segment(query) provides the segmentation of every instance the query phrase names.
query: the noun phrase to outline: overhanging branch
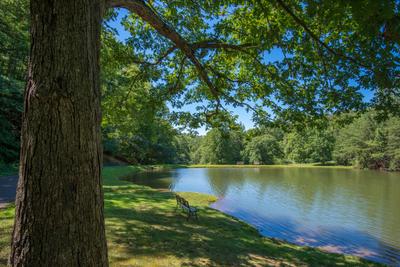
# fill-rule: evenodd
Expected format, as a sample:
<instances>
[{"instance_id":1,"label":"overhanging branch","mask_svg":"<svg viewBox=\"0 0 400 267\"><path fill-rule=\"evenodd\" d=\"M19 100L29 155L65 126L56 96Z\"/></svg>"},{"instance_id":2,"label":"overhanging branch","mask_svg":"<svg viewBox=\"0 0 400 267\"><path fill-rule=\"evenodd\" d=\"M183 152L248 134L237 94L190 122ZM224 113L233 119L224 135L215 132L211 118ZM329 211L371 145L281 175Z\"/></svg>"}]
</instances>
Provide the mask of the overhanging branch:
<instances>
[{"instance_id":1,"label":"overhanging branch","mask_svg":"<svg viewBox=\"0 0 400 267\"><path fill-rule=\"evenodd\" d=\"M191 44L191 47L196 50L196 49L200 49L204 48L209 49L224 49L237 50L241 51L242 49L255 48L259 47L258 45L250 43L248 44L237 44L239 45L233 44L223 43L218 41L212 40L207 40L203 41L197 42Z\"/></svg>"},{"instance_id":2,"label":"overhanging branch","mask_svg":"<svg viewBox=\"0 0 400 267\"><path fill-rule=\"evenodd\" d=\"M137 60L134 60L134 63L144 65L152 65L154 66L159 64L173 52L178 48L176 46L172 46L163 53L159 56L157 60L153 62Z\"/></svg>"},{"instance_id":3,"label":"overhanging branch","mask_svg":"<svg viewBox=\"0 0 400 267\"><path fill-rule=\"evenodd\" d=\"M219 96L218 91L210 79L205 68L195 55L194 49L191 47L190 43L186 41L183 37L164 21L159 14L155 13L144 1L140 0L111 0L107 2L108 7L121 8L125 8L137 15L142 19L152 26L157 32L165 37L174 43L177 48L179 48L194 65L202 81L209 87L212 94L219 104Z\"/></svg>"},{"instance_id":4,"label":"overhanging branch","mask_svg":"<svg viewBox=\"0 0 400 267\"><path fill-rule=\"evenodd\" d=\"M175 51L178 47L192 63L195 67L202 81L207 85L218 104L220 104L219 97L219 92L211 80L207 72L206 68L195 55L195 51L199 49L220 49L242 51L246 49L259 47L255 44L229 44L221 42L218 40L206 40L193 43L190 43L186 40L167 23L163 19L156 11L142 0L110 0L106 3L108 7L121 8L125 8L137 15L151 26L160 34L175 44L171 47L154 62L139 62L140 64L155 65L159 64L163 60L171 53Z\"/></svg>"}]
</instances>

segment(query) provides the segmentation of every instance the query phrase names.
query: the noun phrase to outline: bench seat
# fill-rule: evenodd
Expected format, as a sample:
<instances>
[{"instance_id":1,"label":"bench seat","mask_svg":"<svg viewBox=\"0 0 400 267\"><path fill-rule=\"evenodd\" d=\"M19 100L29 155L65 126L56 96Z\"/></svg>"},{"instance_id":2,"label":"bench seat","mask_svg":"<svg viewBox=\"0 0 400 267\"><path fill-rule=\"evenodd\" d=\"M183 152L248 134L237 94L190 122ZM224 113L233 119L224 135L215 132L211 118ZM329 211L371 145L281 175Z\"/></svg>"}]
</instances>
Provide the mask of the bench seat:
<instances>
[{"instance_id":1,"label":"bench seat","mask_svg":"<svg viewBox=\"0 0 400 267\"><path fill-rule=\"evenodd\" d=\"M191 217L195 217L197 220L198 218L197 212L198 210L196 207L190 206L189 202L177 194L175 195L177 204L177 208L181 208L187 215L187 219L188 221Z\"/></svg>"}]
</instances>

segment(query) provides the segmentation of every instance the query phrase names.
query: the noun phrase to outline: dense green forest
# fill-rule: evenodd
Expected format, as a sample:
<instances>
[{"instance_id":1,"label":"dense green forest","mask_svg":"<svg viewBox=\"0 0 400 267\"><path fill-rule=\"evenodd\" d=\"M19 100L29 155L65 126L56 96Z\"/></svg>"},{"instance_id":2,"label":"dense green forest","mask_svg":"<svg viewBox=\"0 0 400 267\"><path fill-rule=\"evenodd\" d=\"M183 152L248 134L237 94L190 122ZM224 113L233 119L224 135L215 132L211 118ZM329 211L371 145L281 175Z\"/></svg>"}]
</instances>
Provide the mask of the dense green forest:
<instances>
[{"instance_id":1,"label":"dense green forest","mask_svg":"<svg viewBox=\"0 0 400 267\"><path fill-rule=\"evenodd\" d=\"M339 164L356 166L362 168L393 170L400 170L400 118L390 118L384 121L377 121L375 112L371 111L355 117L353 122L345 126L338 125L333 121L325 128L306 128L299 130L285 131L279 128L262 127L246 131L242 130L228 130L214 129L210 131L203 137L198 136L189 138L184 136L179 136L194 143L188 146L190 163L215 164L229 164L238 162L262 164L291 163L328 163L332 161Z\"/></svg>"},{"instance_id":2,"label":"dense green forest","mask_svg":"<svg viewBox=\"0 0 400 267\"><path fill-rule=\"evenodd\" d=\"M392 116L383 119L372 109L367 109L362 113L349 113L342 115L325 116L321 124L302 127L297 127L285 122L285 118L278 117L267 125L260 122L257 128L246 130L229 114L224 115L232 123L224 124L208 124L209 130L205 136L196 135L189 128L198 124L182 123L182 116L179 120L167 109L168 94L162 90L154 90L151 78L158 73L142 71L136 61L133 49L129 44L118 41L116 31L106 23L117 15L110 12L108 19L104 23L102 35L103 43L101 54L102 68L102 108L103 118L102 127L104 152L131 163L140 164L168 163L197 164L233 164L240 163L259 164L329 162L333 161L339 164L354 165L363 168L394 170L400 170L400 119ZM18 161L20 121L23 104L23 93L26 74L29 45L28 34L27 6L26 1L5 0L0 3L1 18L0 29L0 124L0 164L10 164ZM347 124L339 122L341 117L346 117ZM182 131L182 124L189 127Z\"/></svg>"}]
</instances>

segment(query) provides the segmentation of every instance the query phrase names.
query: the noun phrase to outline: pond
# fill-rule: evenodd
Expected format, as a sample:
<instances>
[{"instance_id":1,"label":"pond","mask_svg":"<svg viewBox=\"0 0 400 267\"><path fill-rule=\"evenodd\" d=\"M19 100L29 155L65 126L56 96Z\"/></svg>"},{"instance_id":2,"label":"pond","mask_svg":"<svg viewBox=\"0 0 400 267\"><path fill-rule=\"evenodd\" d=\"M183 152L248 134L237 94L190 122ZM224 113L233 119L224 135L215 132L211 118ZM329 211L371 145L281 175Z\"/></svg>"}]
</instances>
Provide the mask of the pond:
<instances>
[{"instance_id":1,"label":"pond","mask_svg":"<svg viewBox=\"0 0 400 267\"><path fill-rule=\"evenodd\" d=\"M262 235L282 239L297 244L318 247L326 251L355 255L394 266L400 266L400 173L396 173L338 168L307 168L285 167L269 167L267 168L184 168L163 172L144 172L128 178L132 182L158 188L169 188L173 191L188 191L206 193L216 195L219 199L212 207L245 221L257 228Z\"/></svg>"}]
</instances>

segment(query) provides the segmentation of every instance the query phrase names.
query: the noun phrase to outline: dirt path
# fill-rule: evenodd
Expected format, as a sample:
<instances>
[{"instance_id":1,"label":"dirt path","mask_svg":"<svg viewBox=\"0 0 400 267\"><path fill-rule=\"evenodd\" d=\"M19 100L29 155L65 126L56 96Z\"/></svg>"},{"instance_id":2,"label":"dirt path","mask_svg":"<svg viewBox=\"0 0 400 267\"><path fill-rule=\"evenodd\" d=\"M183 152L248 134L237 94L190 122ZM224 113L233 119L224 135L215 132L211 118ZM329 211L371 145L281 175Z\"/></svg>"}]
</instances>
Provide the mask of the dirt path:
<instances>
[{"instance_id":1,"label":"dirt path","mask_svg":"<svg viewBox=\"0 0 400 267\"><path fill-rule=\"evenodd\" d=\"M0 177L0 208L4 207L11 202L15 201L16 190L18 179L18 175L13 175L15 176L6 176Z\"/></svg>"}]
</instances>

